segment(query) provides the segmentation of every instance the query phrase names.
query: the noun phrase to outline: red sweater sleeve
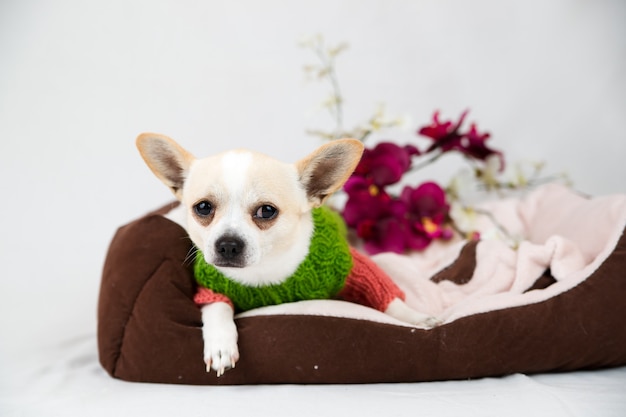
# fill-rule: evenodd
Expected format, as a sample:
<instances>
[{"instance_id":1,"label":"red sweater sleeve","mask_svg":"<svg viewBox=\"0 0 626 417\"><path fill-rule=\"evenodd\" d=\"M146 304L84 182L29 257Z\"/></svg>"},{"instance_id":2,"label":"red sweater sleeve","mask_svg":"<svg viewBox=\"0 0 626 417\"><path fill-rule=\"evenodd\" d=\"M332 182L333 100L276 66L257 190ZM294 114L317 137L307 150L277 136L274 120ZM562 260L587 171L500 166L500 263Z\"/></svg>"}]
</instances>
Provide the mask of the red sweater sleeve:
<instances>
[{"instance_id":1,"label":"red sweater sleeve","mask_svg":"<svg viewBox=\"0 0 626 417\"><path fill-rule=\"evenodd\" d=\"M380 311L384 312L387 308L390 302L396 298L405 299L405 294L382 269L375 264L370 258L353 248L350 248L353 258L353 267L346 280L345 286L339 294L339 298L348 301L368 306Z\"/></svg>"},{"instance_id":2,"label":"red sweater sleeve","mask_svg":"<svg viewBox=\"0 0 626 417\"><path fill-rule=\"evenodd\" d=\"M217 293L207 288L199 286L194 297L194 301L196 305L201 306L217 302L223 302L229 304L234 310L234 306L231 300L226 296L222 294Z\"/></svg>"}]
</instances>

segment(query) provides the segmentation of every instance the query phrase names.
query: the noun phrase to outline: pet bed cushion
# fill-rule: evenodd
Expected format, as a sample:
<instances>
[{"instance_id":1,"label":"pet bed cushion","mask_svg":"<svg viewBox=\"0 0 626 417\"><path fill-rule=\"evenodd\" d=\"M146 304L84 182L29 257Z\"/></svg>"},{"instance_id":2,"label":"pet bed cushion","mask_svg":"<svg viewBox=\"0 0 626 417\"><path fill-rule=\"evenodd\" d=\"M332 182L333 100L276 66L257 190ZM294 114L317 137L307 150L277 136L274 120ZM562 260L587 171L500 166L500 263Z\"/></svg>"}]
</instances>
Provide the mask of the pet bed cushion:
<instances>
[{"instance_id":1,"label":"pet bed cushion","mask_svg":"<svg viewBox=\"0 0 626 417\"><path fill-rule=\"evenodd\" d=\"M523 239L515 251L498 239L433 245L423 253L403 256L384 253L373 258L405 291L408 303L421 311L438 315L445 323L431 330L417 329L364 306L331 300L298 302L252 310L236 317L241 358L236 368L217 378L214 372L206 373L202 358L201 317L193 301L196 286L189 257L191 244L184 230L163 216L172 206L168 206L121 227L112 240L103 270L98 310L98 341L100 362L111 376L130 381L195 384L341 383L409 382L475 378L510 374L601 368L626 364L626 235L626 195L586 198L556 184L540 188L524 199L495 202L489 208L503 225Z\"/></svg>"}]
</instances>

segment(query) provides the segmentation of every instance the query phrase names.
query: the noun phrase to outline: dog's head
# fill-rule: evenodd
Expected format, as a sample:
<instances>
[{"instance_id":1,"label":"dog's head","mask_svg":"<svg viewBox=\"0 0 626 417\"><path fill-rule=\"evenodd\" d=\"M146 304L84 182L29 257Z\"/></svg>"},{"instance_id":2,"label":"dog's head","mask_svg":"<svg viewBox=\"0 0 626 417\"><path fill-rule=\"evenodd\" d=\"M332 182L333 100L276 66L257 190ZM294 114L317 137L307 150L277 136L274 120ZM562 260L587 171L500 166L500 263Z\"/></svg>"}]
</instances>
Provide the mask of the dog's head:
<instances>
[{"instance_id":1,"label":"dog's head","mask_svg":"<svg viewBox=\"0 0 626 417\"><path fill-rule=\"evenodd\" d=\"M179 200L186 215L185 226L192 241L202 252L206 261L221 270L226 276L248 285L260 285L278 283L290 276L306 256L313 228L311 209L322 204L327 197L342 187L357 165L363 151L362 143L353 139L345 139L329 142L295 164L287 164L258 153L244 150L230 151L198 160L170 138L156 134L142 134L137 139L137 146L144 160L157 177L167 185Z\"/></svg>"}]
</instances>

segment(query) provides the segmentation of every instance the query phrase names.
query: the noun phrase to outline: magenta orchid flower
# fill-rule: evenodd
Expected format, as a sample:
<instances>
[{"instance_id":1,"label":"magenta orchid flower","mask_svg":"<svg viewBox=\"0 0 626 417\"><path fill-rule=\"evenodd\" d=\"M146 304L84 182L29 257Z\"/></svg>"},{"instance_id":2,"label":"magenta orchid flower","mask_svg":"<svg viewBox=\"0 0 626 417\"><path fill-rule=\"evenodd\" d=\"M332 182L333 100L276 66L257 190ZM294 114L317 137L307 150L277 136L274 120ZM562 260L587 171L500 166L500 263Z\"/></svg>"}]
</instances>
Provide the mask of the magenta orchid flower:
<instances>
[{"instance_id":1,"label":"magenta orchid flower","mask_svg":"<svg viewBox=\"0 0 626 417\"><path fill-rule=\"evenodd\" d=\"M407 211L406 220L408 225L407 236L407 246L412 249L421 250L428 246L432 240L439 238L444 239L448 239L452 237L452 231L445 227L445 221L447 220L449 209L446 199L445 191L437 184L433 182L426 182L414 189L408 186L404 188L400 196L400 200L404 202L407 207Z\"/></svg>"},{"instance_id":2,"label":"magenta orchid flower","mask_svg":"<svg viewBox=\"0 0 626 417\"><path fill-rule=\"evenodd\" d=\"M392 184L397 183L410 168L412 156L419 155L419 151L416 147L409 145L402 147L390 142L382 142L372 149L366 149L359 164L355 170L355 175L371 179L374 185L381 187Z\"/></svg>"},{"instance_id":3,"label":"magenta orchid flower","mask_svg":"<svg viewBox=\"0 0 626 417\"><path fill-rule=\"evenodd\" d=\"M473 160L486 161L491 155L497 155L500 159L500 170L505 166L502 153L488 147L486 143L491 134L479 132L475 124L471 124L467 132L462 129L468 112L464 111L456 122L440 120L438 111L434 113L431 124L420 129L418 133L431 139L433 143L422 153L413 145L400 146L390 142L382 142L371 149L367 147L354 173L343 187L348 197L343 212L343 216L348 226L354 230L363 243L364 249L371 254L386 252L404 253L408 250L422 250L429 246L434 239L450 239L454 233L448 224L450 207L446 198L446 193L436 182L425 182L415 188L406 185L398 197L388 193L387 187L398 183L412 167L412 160L414 156L433 154L427 163L431 163L444 153L451 151L456 151Z\"/></svg>"},{"instance_id":4,"label":"magenta orchid flower","mask_svg":"<svg viewBox=\"0 0 626 417\"><path fill-rule=\"evenodd\" d=\"M369 221L362 223L357 231L358 235L363 239L364 244L364 248L368 253L372 255L384 252L389 252L402 253L406 251L406 226L402 218L392 217L386 217L376 221Z\"/></svg>"},{"instance_id":5,"label":"magenta orchid flower","mask_svg":"<svg viewBox=\"0 0 626 417\"><path fill-rule=\"evenodd\" d=\"M431 124L423 127L418 130L418 134L431 138L434 141L428 149L427 147L426 154L440 148L442 152L445 152L456 149L459 147L464 135L460 134L459 131L467 115L468 111L463 112L455 125L450 121L441 122L439 119L439 111L436 111L433 115L433 120Z\"/></svg>"},{"instance_id":6,"label":"magenta orchid flower","mask_svg":"<svg viewBox=\"0 0 626 417\"><path fill-rule=\"evenodd\" d=\"M402 209L399 204L395 201L381 188L373 184L371 180L357 176L352 176L343 187L349 198L344 208L343 215L344 219L349 227L358 228L359 224L366 221L376 221L381 218L389 216L402 215Z\"/></svg>"},{"instance_id":7,"label":"magenta orchid flower","mask_svg":"<svg viewBox=\"0 0 626 417\"><path fill-rule=\"evenodd\" d=\"M461 127L469 111L464 111L456 123L449 121L441 122L439 118L439 112L434 112L432 123L418 130L418 134L425 136L433 140L433 143L427 148L426 153L434 151L438 149L442 152L457 151L469 158L485 161L489 156L496 154L500 159L500 170L504 169L504 159L501 152L492 149L487 146L486 142L490 135L489 133L479 133L475 124L471 124L469 132L461 133Z\"/></svg>"},{"instance_id":8,"label":"magenta orchid flower","mask_svg":"<svg viewBox=\"0 0 626 417\"><path fill-rule=\"evenodd\" d=\"M400 197L394 199L367 179L357 176L353 176L346 185L345 190L349 197L343 212L343 216L348 226L353 228L364 243L365 250L371 254L383 252L391 252L402 253L408 249L421 250L428 246L433 239L449 239L453 234L444 224L447 218L449 207L446 201L445 192L436 183L430 182L425 183L414 189L410 187L405 187Z\"/></svg>"},{"instance_id":9,"label":"magenta orchid flower","mask_svg":"<svg viewBox=\"0 0 626 417\"><path fill-rule=\"evenodd\" d=\"M502 152L494 150L486 146L486 140L490 137L489 133L480 134L477 130L475 124L471 124L469 132L467 132L461 142L464 154L473 158L484 161L492 155L496 155L499 158L500 164L499 172L504 169L504 157Z\"/></svg>"}]
</instances>

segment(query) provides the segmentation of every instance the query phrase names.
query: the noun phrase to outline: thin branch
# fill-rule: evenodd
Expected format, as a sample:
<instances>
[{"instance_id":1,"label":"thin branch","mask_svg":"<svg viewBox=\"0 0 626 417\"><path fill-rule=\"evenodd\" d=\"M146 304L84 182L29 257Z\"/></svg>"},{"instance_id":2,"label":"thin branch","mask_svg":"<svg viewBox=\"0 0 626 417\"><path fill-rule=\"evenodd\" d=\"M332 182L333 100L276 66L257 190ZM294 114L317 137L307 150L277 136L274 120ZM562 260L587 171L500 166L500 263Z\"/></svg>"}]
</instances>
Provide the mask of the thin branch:
<instances>
[{"instance_id":1,"label":"thin branch","mask_svg":"<svg viewBox=\"0 0 626 417\"><path fill-rule=\"evenodd\" d=\"M444 152L439 151L439 152L435 154L429 158L421 161L418 164L411 167L411 171L416 171L422 169L438 160L444 153Z\"/></svg>"},{"instance_id":2,"label":"thin branch","mask_svg":"<svg viewBox=\"0 0 626 417\"><path fill-rule=\"evenodd\" d=\"M317 45L313 50L318 57L326 71L326 75L330 82L333 93L334 101L334 105L328 109L335 121L335 138L338 138L343 130L343 113L342 104L343 100L339 86L338 80L334 66L334 60L325 53L321 45Z\"/></svg>"}]
</instances>

